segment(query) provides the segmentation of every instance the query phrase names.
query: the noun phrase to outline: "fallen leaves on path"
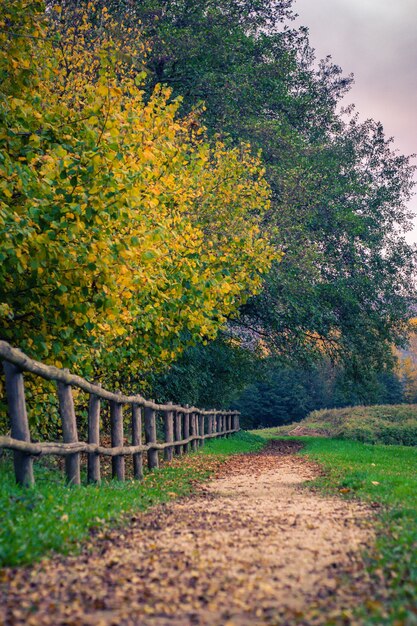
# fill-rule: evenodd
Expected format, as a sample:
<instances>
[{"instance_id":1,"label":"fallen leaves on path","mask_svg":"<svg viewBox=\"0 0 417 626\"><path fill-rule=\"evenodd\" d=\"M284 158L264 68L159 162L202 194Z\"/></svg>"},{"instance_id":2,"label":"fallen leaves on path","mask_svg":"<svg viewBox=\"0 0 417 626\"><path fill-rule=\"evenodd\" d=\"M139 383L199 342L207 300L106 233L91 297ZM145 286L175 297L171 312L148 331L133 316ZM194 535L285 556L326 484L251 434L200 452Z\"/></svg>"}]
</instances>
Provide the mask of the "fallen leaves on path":
<instances>
[{"instance_id":1,"label":"fallen leaves on path","mask_svg":"<svg viewBox=\"0 0 417 626\"><path fill-rule=\"evenodd\" d=\"M159 506L147 513L134 518L128 528L108 532L96 537L80 556L56 557L27 568L4 570L0 597L4 625L103 626L118 625L171 626L238 626L312 624L324 624L324 613L330 618L337 615L337 624L353 624L352 609L358 597L366 598L371 591L359 553L373 540L370 510L365 505L335 498L325 498L300 487L302 483L317 476L319 472L317 466L294 454L294 442L272 442L267 449L259 453L232 457L221 465L213 461L217 480L204 484L197 495ZM204 460L195 460L197 470Z\"/></svg>"}]
</instances>

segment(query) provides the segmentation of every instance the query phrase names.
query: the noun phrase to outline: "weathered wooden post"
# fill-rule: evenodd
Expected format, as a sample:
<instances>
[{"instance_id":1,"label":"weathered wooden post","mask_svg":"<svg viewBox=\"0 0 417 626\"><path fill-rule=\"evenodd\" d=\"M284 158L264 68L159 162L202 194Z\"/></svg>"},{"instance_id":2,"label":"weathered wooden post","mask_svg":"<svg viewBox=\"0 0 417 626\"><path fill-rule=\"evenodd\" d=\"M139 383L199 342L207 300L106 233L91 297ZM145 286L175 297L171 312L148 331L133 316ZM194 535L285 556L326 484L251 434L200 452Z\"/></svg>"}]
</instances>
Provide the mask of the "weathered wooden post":
<instances>
[{"instance_id":1,"label":"weathered wooden post","mask_svg":"<svg viewBox=\"0 0 417 626\"><path fill-rule=\"evenodd\" d=\"M132 445L137 446L142 444L142 410L140 406L136 404L132 404ZM142 452L133 454L133 466L134 478L138 480L143 480L143 457Z\"/></svg>"},{"instance_id":2,"label":"weathered wooden post","mask_svg":"<svg viewBox=\"0 0 417 626\"><path fill-rule=\"evenodd\" d=\"M198 416L199 422L199 436L204 437L205 433L205 415L206 414L202 413ZM200 439L199 444L201 447L204 446L205 442L204 438Z\"/></svg>"},{"instance_id":3,"label":"weathered wooden post","mask_svg":"<svg viewBox=\"0 0 417 626\"><path fill-rule=\"evenodd\" d=\"M212 414L208 414L207 419L207 434L210 435L213 433L213 416Z\"/></svg>"},{"instance_id":4,"label":"weathered wooden post","mask_svg":"<svg viewBox=\"0 0 417 626\"><path fill-rule=\"evenodd\" d=\"M239 430L239 414L237 411L235 414L234 425L234 427L237 433Z\"/></svg>"},{"instance_id":5,"label":"weathered wooden post","mask_svg":"<svg viewBox=\"0 0 417 626\"><path fill-rule=\"evenodd\" d=\"M217 433L217 417L216 410L213 410L212 419L212 433Z\"/></svg>"},{"instance_id":6,"label":"weathered wooden post","mask_svg":"<svg viewBox=\"0 0 417 626\"><path fill-rule=\"evenodd\" d=\"M194 411L190 416L191 436L197 436L197 415ZM191 447L192 451L196 451L198 447L198 441L197 439L193 439L191 443Z\"/></svg>"},{"instance_id":7,"label":"weathered wooden post","mask_svg":"<svg viewBox=\"0 0 417 626\"><path fill-rule=\"evenodd\" d=\"M111 401L110 405L111 425L111 444L114 448L123 446L123 408L121 403L117 401ZM123 455L117 455L112 457L112 477L120 481L125 481L125 460Z\"/></svg>"},{"instance_id":8,"label":"weathered wooden post","mask_svg":"<svg viewBox=\"0 0 417 626\"><path fill-rule=\"evenodd\" d=\"M9 414L11 422L11 437L22 441L30 442L30 434L26 408L23 375L20 369L11 363L4 361L3 364L5 375L5 383ZM34 484L33 465L32 457L27 453L19 451L13 451L15 478L17 483L24 486L30 486Z\"/></svg>"},{"instance_id":9,"label":"weathered wooden post","mask_svg":"<svg viewBox=\"0 0 417 626\"><path fill-rule=\"evenodd\" d=\"M169 411L165 411L164 415L165 443L173 442L174 438L174 429L173 410ZM164 458L167 462L172 461L173 455L173 447L170 446L164 449ZM168 405L172 405L172 402L169 402Z\"/></svg>"},{"instance_id":10,"label":"weathered wooden post","mask_svg":"<svg viewBox=\"0 0 417 626\"><path fill-rule=\"evenodd\" d=\"M187 440L190 436L190 415L186 410L183 414L183 438ZM186 454L189 450L189 444L187 443L188 444L184 444L183 451ZM186 405L187 410L189 406L190 405Z\"/></svg>"},{"instance_id":11,"label":"weathered wooden post","mask_svg":"<svg viewBox=\"0 0 417 626\"><path fill-rule=\"evenodd\" d=\"M156 419L155 410L149 407L145 407L144 413L144 417L145 437L146 444L151 444L157 442L156 426ZM149 449L147 453L148 463L148 469L152 471L153 470L158 468L159 464L158 451L155 449Z\"/></svg>"},{"instance_id":12,"label":"weathered wooden post","mask_svg":"<svg viewBox=\"0 0 417 626\"><path fill-rule=\"evenodd\" d=\"M88 419L88 444L95 444L99 445L100 441L99 437L100 419L100 398L92 393L89 400ZM89 483L101 483L100 462L100 458L98 453L88 453L87 464L87 475Z\"/></svg>"},{"instance_id":13,"label":"weathered wooden post","mask_svg":"<svg viewBox=\"0 0 417 626\"><path fill-rule=\"evenodd\" d=\"M174 414L175 441L180 441L182 438L182 416L180 412L176 411ZM182 456L182 446L180 445L176 445L175 448L175 454L180 456L181 454Z\"/></svg>"},{"instance_id":14,"label":"weathered wooden post","mask_svg":"<svg viewBox=\"0 0 417 626\"><path fill-rule=\"evenodd\" d=\"M72 391L71 386L62 382L58 382L57 387L59 403L59 409L62 422L63 438L64 443L74 443L78 442L78 437L76 419ZM75 453L66 456L65 461L66 475L68 483L72 485L80 485L80 453Z\"/></svg>"}]
</instances>

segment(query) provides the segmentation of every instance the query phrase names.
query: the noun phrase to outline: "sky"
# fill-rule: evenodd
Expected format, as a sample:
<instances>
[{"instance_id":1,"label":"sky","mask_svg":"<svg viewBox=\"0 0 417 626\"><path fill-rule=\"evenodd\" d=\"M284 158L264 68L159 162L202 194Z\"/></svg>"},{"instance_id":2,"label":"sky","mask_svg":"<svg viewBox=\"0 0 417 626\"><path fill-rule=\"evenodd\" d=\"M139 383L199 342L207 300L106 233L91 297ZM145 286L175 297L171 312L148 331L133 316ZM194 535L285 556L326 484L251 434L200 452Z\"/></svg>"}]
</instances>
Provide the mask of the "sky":
<instances>
[{"instance_id":1,"label":"sky","mask_svg":"<svg viewBox=\"0 0 417 626\"><path fill-rule=\"evenodd\" d=\"M354 103L361 119L373 118L383 124L386 136L394 136L394 147L406 155L417 153L417 0L295 0L293 7L298 16L295 25L308 26L310 33L310 43L315 48L318 60L331 54L334 63L342 67L346 75L354 73L355 83L345 99L344 104ZM414 231L407 235L407 240L417 243L417 217L414 218ZM417 196L409 204L417 215Z\"/></svg>"}]
</instances>

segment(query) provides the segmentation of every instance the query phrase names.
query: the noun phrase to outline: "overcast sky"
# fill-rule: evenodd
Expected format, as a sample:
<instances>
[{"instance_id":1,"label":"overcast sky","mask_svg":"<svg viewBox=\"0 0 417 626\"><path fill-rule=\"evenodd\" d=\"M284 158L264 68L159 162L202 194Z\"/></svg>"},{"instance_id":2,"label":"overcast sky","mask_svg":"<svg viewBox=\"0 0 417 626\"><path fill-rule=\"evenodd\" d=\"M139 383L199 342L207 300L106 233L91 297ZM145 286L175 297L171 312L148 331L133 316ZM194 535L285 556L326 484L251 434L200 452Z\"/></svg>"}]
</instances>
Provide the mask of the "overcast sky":
<instances>
[{"instance_id":1,"label":"overcast sky","mask_svg":"<svg viewBox=\"0 0 417 626\"><path fill-rule=\"evenodd\" d=\"M295 24L307 26L310 31L310 41L320 59L330 54L334 62L342 67L345 74L354 73L356 82L345 99L346 104L353 102L362 119L373 118L383 123L386 136L393 136L395 140L394 146L403 154L417 153L417 0L295 0L294 9L299 16ZM406 238L417 243L417 218L415 218L415 230ZM411 203L412 210L417 214L417 197Z\"/></svg>"}]
</instances>

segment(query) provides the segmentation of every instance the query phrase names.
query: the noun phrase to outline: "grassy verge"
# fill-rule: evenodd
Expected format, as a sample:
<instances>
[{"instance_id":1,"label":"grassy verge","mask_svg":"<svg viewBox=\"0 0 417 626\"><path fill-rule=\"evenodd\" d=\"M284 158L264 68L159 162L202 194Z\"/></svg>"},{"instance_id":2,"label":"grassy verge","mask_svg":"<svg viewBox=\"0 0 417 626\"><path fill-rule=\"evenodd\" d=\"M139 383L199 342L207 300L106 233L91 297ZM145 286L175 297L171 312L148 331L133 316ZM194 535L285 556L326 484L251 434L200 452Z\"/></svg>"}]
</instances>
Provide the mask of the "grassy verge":
<instances>
[{"instance_id":1,"label":"grassy verge","mask_svg":"<svg viewBox=\"0 0 417 626\"><path fill-rule=\"evenodd\" d=\"M76 551L82 541L87 539L93 529L126 523L132 514L145 510L151 506L192 492L196 482L207 480L222 459L231 454L255 451L265 445L262 438L243 432L226 439L211 440L195 454L188 455L146 476L142 483L131 481L123 483L108 481L99 486L87 485L76 488L68 488L63 481L62 473L45 464L38 463L35 467L36 487L28 489L21 488L15 485L10 456L0 460L0 566L19 565L32 562L53 551L64 553Z\"/></svg>"},{"instance_id":2,"label":"grassy verge","mask_svg":"<svg viewBox=\"0 0 417 626\"><path fill-rule=\"evenodd\" d=\"M382 505L377 531L377 543L374 553L368 556L368 568L378 581L381 572L388 583L388 597L372 598L361 610L366 624L409 626L417 624L417 450L403 446L370 445L354 441L328 439L315 437L302 437L305 446L303 452L326 468L326 475L314 482L315 486L328 493L337 493L344 497L355 497ZM267 439L274 438L273 429L255 432Z\"/></svg>"},{"instance_id":3,"label":"grassy verge","mask_svg":"<svg viewBox=\"0 0 417 626\"><path fill-rule=\"evenodd\" d=\"M403 405L384 405L348 407L340 409L325 409L312 412L303 420L297 424L286 425L279 429L282 435L292 434L297 435L316 435L329 436L339 439L355 440L363 443L413 446L417 446L417 405L401 404Z\"/></svg>"}]
</instances>

